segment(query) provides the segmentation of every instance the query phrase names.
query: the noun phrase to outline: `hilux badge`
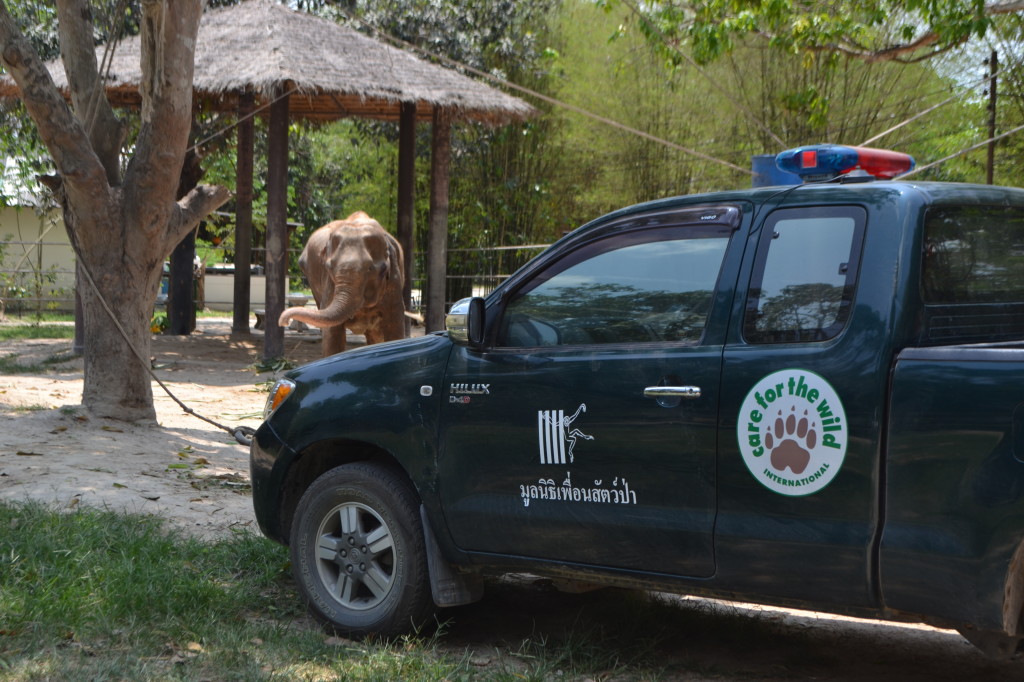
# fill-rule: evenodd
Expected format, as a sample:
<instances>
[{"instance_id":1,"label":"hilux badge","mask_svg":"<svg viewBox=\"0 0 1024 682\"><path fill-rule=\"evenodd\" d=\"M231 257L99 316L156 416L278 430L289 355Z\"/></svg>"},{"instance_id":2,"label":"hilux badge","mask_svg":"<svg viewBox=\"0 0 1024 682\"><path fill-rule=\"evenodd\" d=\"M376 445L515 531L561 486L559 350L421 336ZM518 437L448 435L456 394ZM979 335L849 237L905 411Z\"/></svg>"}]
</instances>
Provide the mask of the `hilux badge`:
<instances>
[{"instance_id":1,"label":"hilux badge","mask_svg":"<svg viewBox=\"0 0 1024 682\"><path fill-rule=\"evenodd\" d=\"M802 496L818 492L830 483L839 472L845 456L848 440L846 417L843 405L837 393L825 379L810 371L799 369L786 369L767 375L754 385L742 403L738 417L737 432L738 444L745 464L756 479L772 491L789 496Z\"/></svg>"},{"instance_id":2,"label":"hilux badge","mask_svg":"<svg viewBox=\"0 0 1024 682\"><path fill-rule=\"evenodd\" d=\"M478 383L452 383L450 386L450 395L490 395L490 384Z\"/></svg>"}]
</instances>

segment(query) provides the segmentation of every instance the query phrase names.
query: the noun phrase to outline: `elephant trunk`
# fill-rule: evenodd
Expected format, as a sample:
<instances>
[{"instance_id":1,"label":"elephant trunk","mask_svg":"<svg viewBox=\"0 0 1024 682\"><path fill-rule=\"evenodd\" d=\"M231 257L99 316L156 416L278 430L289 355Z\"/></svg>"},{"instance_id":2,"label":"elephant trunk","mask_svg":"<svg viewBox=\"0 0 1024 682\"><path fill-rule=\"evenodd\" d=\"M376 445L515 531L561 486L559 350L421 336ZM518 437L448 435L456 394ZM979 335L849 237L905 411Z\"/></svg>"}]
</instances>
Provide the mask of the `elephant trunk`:
<instances>
[{"instance_id":1,"label":"elephant trunk","mask_svg":"<svg viewBox=\"0 0 1024 682\"><path fill-rule=\"evenodd\" d=\"M292 318L318 328L326 328L340 325L354 316L360 309L360 302L350 295L346 287L338 285L335 289L335 293L328 306L318 309L311 309L303 307L294 307L288 308L282 312L278 324L283 327L288 325Z\"/></svg>"}]
</instances>

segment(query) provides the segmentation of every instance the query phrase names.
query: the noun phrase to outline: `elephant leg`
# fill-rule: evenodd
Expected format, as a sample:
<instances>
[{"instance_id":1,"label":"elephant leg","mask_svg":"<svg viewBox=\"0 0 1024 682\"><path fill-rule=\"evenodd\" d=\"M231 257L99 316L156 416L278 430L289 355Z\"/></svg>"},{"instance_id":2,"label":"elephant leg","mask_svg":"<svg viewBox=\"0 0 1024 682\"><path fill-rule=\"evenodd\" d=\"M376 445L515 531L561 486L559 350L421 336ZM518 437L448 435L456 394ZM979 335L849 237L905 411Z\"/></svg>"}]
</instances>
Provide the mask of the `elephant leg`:
<instances>
[{"instance_id":1,"label":"elephant leg","mask_svg":"<svg viewBox=\"0 0 1024 682\"><path fill-rule=\"evenodd\" d=\"M346 351L346 329L344 325L335 326L322 328L322 341L323 357Z\"/></svg>"}]
</instances>

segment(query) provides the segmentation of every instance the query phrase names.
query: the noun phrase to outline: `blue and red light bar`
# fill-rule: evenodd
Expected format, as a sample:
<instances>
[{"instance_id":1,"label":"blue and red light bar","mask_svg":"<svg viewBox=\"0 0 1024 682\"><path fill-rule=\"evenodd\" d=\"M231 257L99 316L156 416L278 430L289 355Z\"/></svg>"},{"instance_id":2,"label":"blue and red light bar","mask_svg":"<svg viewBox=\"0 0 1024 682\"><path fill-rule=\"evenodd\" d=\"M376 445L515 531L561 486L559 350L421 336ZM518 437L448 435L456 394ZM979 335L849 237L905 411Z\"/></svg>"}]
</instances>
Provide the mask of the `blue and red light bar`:
<instances>
[{"instance_id":1,"label":"blue and red light bar","mask_svg":"<svg viewBox=\"0 0 1024 682\"><path fill-rule=\"evenodd\" d=\"M915 168L915 160L909 155L893 151L864 147L823 144L800 147L784 151L776 156L776 165L782 170L797 174L803 178L804 182L830 179L859 170L878 179L892 179Z\"/></svg>"}]
</instances>

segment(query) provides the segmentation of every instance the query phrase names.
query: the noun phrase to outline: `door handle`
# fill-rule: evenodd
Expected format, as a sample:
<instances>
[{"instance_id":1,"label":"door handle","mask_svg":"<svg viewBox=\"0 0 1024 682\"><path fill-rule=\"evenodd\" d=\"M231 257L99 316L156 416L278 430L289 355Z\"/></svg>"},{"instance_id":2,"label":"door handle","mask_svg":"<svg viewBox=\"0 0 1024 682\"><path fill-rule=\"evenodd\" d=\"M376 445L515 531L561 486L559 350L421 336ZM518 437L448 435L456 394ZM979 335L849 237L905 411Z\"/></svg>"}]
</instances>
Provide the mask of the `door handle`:
<instances>
[{"instance_id":1,"label":"door handle","mask_svg":"<svg viewBox=\"0 0 1024 682\"><path fill-rule=\"evenodd\" d=\"M644 396L656 398L685 398L692 399L701 397L701 388L696 386L652 386L644 389Z\"/></svg>"}]
</instances>

